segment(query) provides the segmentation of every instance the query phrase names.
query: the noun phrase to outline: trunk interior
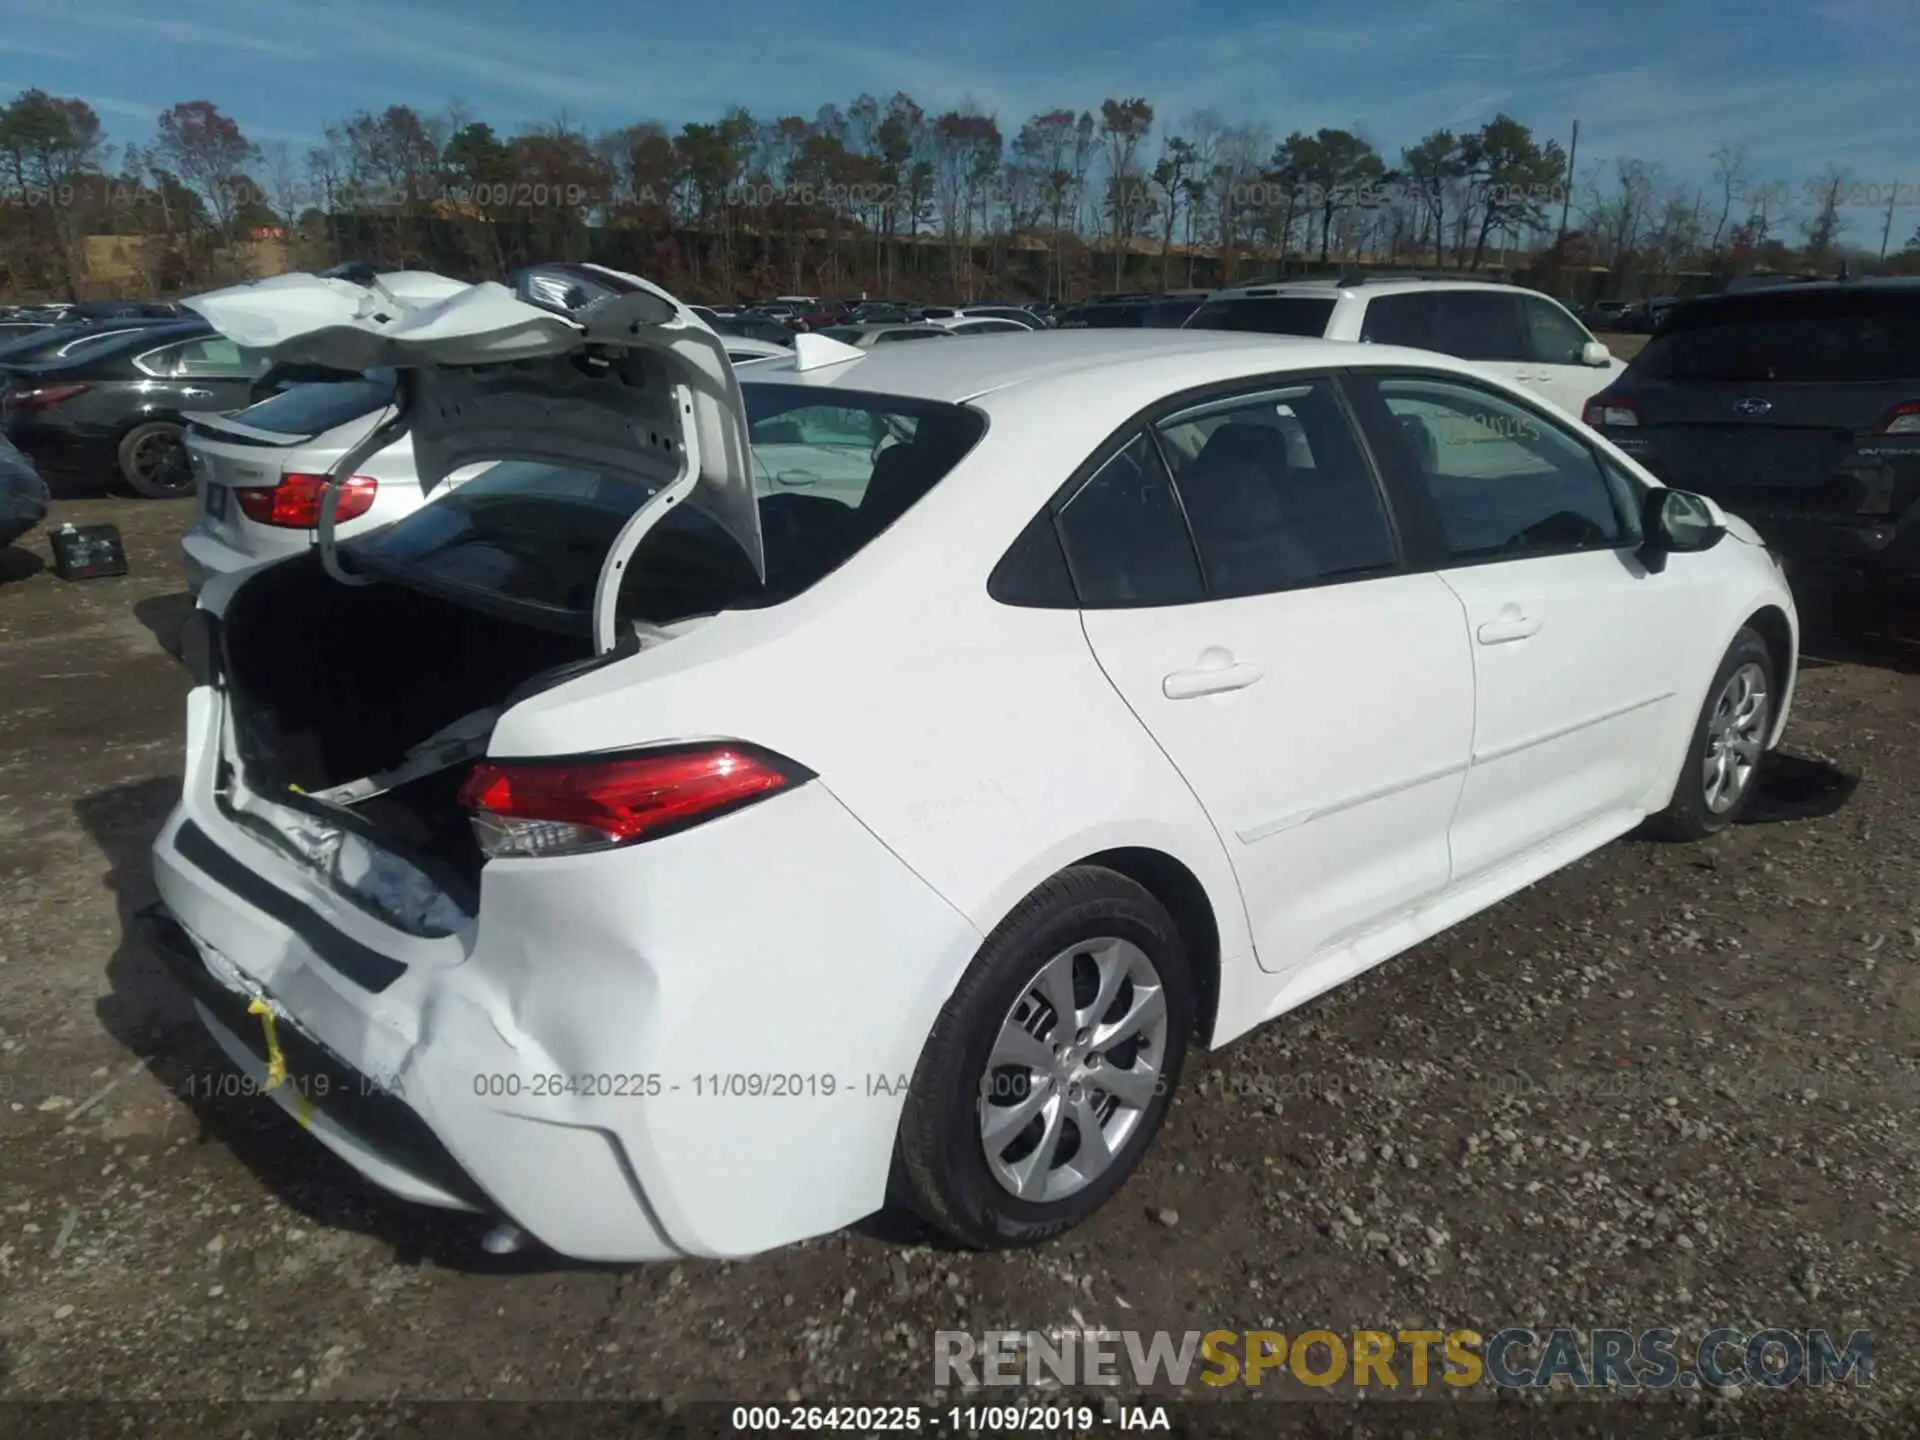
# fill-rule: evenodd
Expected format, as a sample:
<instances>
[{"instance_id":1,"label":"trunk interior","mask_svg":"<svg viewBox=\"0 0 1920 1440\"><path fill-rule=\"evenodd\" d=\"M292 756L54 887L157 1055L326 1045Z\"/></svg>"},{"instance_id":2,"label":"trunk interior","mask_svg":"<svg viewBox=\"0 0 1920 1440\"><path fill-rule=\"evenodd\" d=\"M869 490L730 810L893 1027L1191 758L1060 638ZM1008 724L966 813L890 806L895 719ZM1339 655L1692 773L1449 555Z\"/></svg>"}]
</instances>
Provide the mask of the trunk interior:
<instances>
[{"instance_id":1,"label":"trunk interior","mask_svg":"<svg viewBox=\"0 0 1920 1440\"><path fill-rule=\"evenodd\" d=\"M280 799L291 786L310 793L386 771L402 763L413 748L471 712L501 706L534 679L574 673L597 664L588 637L553 633L390 583L348 587L327 576L316 554L264 569L235 595L222 626L225 673L247 788L260 795ZM351 806L366 831L385 844L471 886L483 861L456 795L472 764L469 760Z\"/></svg>"}]
</instances>

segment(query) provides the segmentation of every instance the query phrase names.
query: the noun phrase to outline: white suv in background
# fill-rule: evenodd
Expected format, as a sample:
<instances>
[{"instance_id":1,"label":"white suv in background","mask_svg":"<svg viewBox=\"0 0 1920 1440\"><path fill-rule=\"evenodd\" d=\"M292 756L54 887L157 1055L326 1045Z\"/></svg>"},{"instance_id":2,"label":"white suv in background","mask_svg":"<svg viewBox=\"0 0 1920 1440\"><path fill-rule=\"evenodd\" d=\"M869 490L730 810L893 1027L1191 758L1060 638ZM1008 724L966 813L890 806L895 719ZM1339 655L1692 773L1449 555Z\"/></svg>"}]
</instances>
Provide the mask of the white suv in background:
<instances>
[{"instance_id":1,"label":"white suv in background","mask_svg":"<svg viewBox=\"0 0 1920 1440\"><path fill-rule=\"evenodd\" d=\"M1235 330L1398 345L1450 354L1522 384L1577 417L1588 399L1612 382L1625 366L1562 305L1544 294L1505 284L1466 280L1362 279L1316 280L1254 285L1217 291L1186 321L1186 328Z\"/></svg>"}]
</instances>

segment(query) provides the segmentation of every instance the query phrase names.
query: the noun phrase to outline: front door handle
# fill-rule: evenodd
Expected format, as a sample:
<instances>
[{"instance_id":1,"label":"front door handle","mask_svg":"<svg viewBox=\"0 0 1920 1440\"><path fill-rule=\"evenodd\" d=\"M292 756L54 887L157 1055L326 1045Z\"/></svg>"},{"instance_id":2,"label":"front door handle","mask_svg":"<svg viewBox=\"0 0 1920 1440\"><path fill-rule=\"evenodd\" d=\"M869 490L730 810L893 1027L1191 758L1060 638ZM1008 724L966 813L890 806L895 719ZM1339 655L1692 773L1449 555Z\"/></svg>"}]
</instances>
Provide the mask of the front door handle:
<instances>
[{"instance_id":1,"label":"front door handle","mask_svg":"<svg viewBox=\"0 0 1920 1440\"><path fill-rule=\"evenodd\" d=\"M200 388L187 388L182 391L183 398L192 399L203 399L212 398L212 391Z\"/></svg>"},{"instance_id":2,"label":"front door handle","mask_svg":"<svg viewBox=\"0 0 1920 1440\"><path fill-rule=\"evenodd\" d=\"M1480 644L1493 645L1523 640L1536 634L1542 627L1542 620L1537 616L1526 616L1509 606L1498 620L1483 623L1477 629L1476 634Z\"/></svg>"},{"instance_id":3,"label":"front door handle","mask_svg":"<svg viewBox=\"0 0 1920 1440\"><path fill-rule=\"evenodd\" d=\"M1253 664L1235 661L1230 651L1220 647L1210 647L1202 653L1197 668L1173 672L1163 678L1163 694L1170 700L1181 700L1228 692L1249 687L1264 677L1264 668Z\"/></svg>"}]
</instances>

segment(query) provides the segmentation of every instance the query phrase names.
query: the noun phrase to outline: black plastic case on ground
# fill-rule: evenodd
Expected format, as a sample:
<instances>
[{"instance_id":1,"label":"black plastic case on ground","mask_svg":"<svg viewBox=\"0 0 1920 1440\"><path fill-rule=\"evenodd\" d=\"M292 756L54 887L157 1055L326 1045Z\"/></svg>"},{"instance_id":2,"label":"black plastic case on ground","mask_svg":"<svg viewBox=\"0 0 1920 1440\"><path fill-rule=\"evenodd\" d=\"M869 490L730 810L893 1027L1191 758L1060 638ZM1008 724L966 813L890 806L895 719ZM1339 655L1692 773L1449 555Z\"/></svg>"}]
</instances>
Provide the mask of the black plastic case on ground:
<instances>
[{"instance_id":1,"label":"black plastic case on ground","mask_svg":"<svg viewBox=\"0 0 1920 1440\"><path fill-rule=\"evenodd\" d=\"M65 525L51 532L48 538L53 557L53 570L61 579L70 581L128 574L128 564L121 536L116 525L101 524L84 526Z\"/></svg>"}]
</instances>

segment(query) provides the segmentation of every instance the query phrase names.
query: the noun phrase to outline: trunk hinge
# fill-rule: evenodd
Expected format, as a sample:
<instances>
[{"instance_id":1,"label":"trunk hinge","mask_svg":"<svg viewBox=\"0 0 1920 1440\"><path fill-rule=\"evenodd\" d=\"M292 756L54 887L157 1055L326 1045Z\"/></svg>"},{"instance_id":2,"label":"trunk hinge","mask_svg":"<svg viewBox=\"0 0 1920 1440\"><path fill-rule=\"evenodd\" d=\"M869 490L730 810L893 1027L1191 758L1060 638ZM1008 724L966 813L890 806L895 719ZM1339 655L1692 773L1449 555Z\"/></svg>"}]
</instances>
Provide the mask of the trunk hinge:
<instances>
[{"instance_id":1,"label":"trunk hinge","mask_svg":"<svg viewBox=\"0 0 1920 1440\"><path fill-rule=\"evenodd\" d=\"M405 436L411 428L413 401L413 376L411 370L398 370L393 414L374 427L359 443L349 448L328 471L328 484L322 494L317 529L317 539L322 565L331 578L342 584L359 586L374 583L371 577L357 575L345 569L338 560L335 529L337 509L344 482L367 460Z\"/></svg>"},{"instance_id":2,"label":"trunk hinge","mask_svg":"<svg viewBox=\"0 0 1920 1440\"><path fill-rule=\"evenodd\" d=\"M674 480L650 498L622 527L609 552L598 577L593 605L593 642L596 655L607 655L619 644L617 605L628 563L644 538L666 515L692 492L699 482L701 466L698 432L693 419L693 397L688 386L675 385L674 400L681 418L682 441L679 472Z\"/></svg>"}]
</instances>

